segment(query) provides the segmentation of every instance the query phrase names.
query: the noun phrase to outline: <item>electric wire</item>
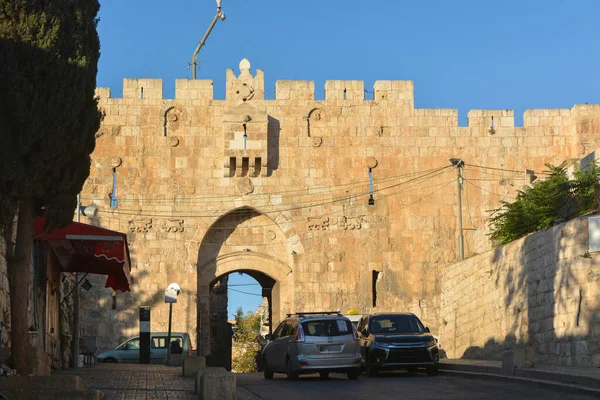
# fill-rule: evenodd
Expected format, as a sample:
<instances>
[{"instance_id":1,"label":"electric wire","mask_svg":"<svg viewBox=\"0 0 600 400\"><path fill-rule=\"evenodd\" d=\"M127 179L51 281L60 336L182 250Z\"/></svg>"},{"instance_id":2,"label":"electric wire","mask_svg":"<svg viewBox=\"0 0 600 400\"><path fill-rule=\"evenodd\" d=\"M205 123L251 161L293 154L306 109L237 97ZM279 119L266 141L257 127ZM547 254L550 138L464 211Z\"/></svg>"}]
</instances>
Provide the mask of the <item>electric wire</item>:
<instances>
[{"instance_id":1,"label":"electric wire","mask_svg":"<svg viewBox=\"0 0 600 400\"><path fill-rule=\"evenodd\" d=\"M476 167L476 168L492 170L510 172L524 174L526 170L513 170L500 168L483 166L479 165L471 164L466 164L465 162L465 166ZM548 175L548 173L546 172L540 172L538 173Z\"/></svg>"},{"instance_id":2,"label":"electric wire","mask_svg":"<svg viewBox=\"0 0 600 400\"><path fill-rule=\"evenodd\" d=\"M142 210L138 209L137 212L126 212L131 210L122 211L113 208L112 213L118 215L140 216L153 217L208 218L219 216L223 214L223 210L213 210L218 214L201 214L191 215L187 214L183 215L178 213L187 212L191 210L154 210L152 214L148 213L142 213ZM261 214L272 214L295 211L303 209L343 202L357 198L371 195L370 191L364 192L318 203L298 202L303 205L287 208L260 209ZM451 168L451 166L447 166L433 171L427 174L382 188L373 189L373 193L381 192L431 175L438 172ZM249 209L245 210L232 211L235 215L256 214L255 210Z\"/></svg>"},{"instance_id":3,"label":"electric wire","mask_svg":"<svg viewBox=\"0 0 600 400\"><path fill-rule=\"evenodd\" d=\"M312 196L316 194L322 194L318 191L336 188L341 188L338 190L344 190L345 187L363 186L369 184L369 180L351 182L339 185L321 185L314 188L306 187L306 188L268 193L259 193L251 195L254 199L264 197L275 196L303 192L307 192L302 196ZM173 199L145 197L141 197L137 199L124 197L126 198L119 199L119 202L132 202L138 200L150 200L153 202L179 202L182 200L200 200L203 204L208 203L219 203L226 199L237 199L244 196L238 195L218 195L206 196L202 196L184 197L174 196ZM446 167L440 167L431 169L404 174L374 179L376 184L400 178L404 178L441 169ZM99 199L92 197L82 197L82 199L94 201ZM207 199L217 199L208 202Z\"/></svg>"},{"instance_id":4,"label":"electric wire","mask_svg":"<svg viewBox=\"0 0 600 400\"><path fill-rule=\"evenodd\" d=\"M506 198L510 198L508 199L514 200L514 197L512 197L508 195L499 194L488 190L481 187L471 182L466 182L469 184L483 191L499 197Z\"/></svg>"},{"instance_id":5,"label":"electric wire","mask_svg":"<svg viewBox=\"0 0 600 400\"><path fill-rule=\"evenodd\" d=\"M357 204L340 210L328 213L322 214L314 218L322 218L329 217L344 213L353 208L364 207L364 205ZM227 230L231 231L241 228L238 226L213 226L207 229L207 232L214 232L220 230ZM281 225L275 222L265 224L252 225L241 227L244 229L252 229L262 227L280 226ZM285 223L301 223L305 221L307 217L301 217L297 219L286 220ZM260 244L234 244L237 246L242 246L265 245L286 243L288 242L270 242L272 243ZM378 199L383 199L396 194L400 192L399 191L378 196ZM118 218L109 218L109 220L116 220L123 223L128 223L129 220ZM203 245L221 246L221 243L209 243L203 242ZM186 224L186 228L198 228L203 226ZM428 186L431 188L442 185L447 186L449 183L443 183L441 184ZM415 187L411 189L404 189L402 193L417 189L419 187ZM417 202L413 202L400 207L403 208L414 204ZM436 176L433 176L429 179L432 179ZM448 182L452 184L452 181ZM423 198L422 196L419 200Z\"/></svg>"},{"instance_id":6,"label":"electric wire","mask_svg":"<svg viewBox=\"0 0 600 400\"><path fill-rule=\"evenodd\" d=\"M365 206L361 204L348 205L346 208L328 213L323 213L314 218L322 218L343 213L349 209L347 208L360 207ZM407 192L411 190L414 190L417 184L422 183L446 173L448 171L445 171L428 177L420 182L417 179L411 182L412 185L402 191ZM211 231L224 230L231 230L238 229L240 226L215 226L214 225L207 229ZM281 225L275 222L270 222L272 223L244 226L243 229L249 229L261 227L277 226ZM301 217L296 219L287 219L285 223L304 221L307 217ZM109 215L109 219L115 219L121 222L130 222L133 220L112 217ZM380 194L377 198L382 199L398 193L397 192L386 194ZM156 215L150 214L139 214L139 217L156 217ZM247 213L250 216L258 215L262 213L251 210L251 212ZM202 226L186 224L186 227L200 227ZM175 215L177 216L166 216L175 218L183 216ZM163 214L157 217L166 217ZM121 213L116 213L117 215L121 215ZM238 215L237 213L231 215Z\"/></svg>"},{"instance_id":7,"label":"electric wire","mask_svg":"<svg viewBox=\"0 0 600 400\"><path fill-rule=\"evenodd\" d=\"M288 244L292 246L302 244L302 245L312 240L321 240L328 236L327 230L317 230L312 232L325 233L321 235L304 236L301 240L297 238L278 242L260 243L237 243L233 244L217 243L211 243L203 241L201 245L204 246L216 246L220 247L224 246L239 247L254 247L269 246L281 244ZM409 207L420 202L425 198L443 189L456 181L453 179L450 181L436 185L429 186L429 188L440 186L440 187L433 191L425 194L413 202L402 205L395 210L391 210L388 214L393 214L407 207ZM396 194L400 192L393 192L395 193L386 194L378 197L383 198L388 197Z\"/></svg>"},{"instance_id":8,"label":"electric wire","mask_svg":"<svg viewBox=\"0 0 600 400\"><path fill-rule=\"evenodd\" d=\"M228 290L232 290L231 291L247 295L250 295L260 297L264 297L260 294L258 294L247 292L242 291L234 289L228 287Z\"/></svg>"}]
</instances>

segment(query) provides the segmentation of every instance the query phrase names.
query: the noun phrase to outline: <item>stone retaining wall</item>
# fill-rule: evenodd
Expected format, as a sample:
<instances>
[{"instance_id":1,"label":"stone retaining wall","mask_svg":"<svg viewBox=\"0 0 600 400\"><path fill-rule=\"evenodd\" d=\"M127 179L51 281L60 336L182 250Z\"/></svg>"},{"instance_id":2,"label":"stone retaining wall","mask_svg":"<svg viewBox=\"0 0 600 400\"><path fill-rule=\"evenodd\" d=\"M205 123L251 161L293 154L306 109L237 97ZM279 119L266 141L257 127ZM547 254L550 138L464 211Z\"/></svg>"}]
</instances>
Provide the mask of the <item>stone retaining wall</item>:
<instances>
[{"instance_id":1,"label":"stone retaining wall","mask_svg":"<svg viewBox=\"0 0 600 400\"><path fill-rule=\"evenodd\" d=\"M504 246L446 267L442 275L442 292L440 316L440 341L449 358L476 358L501 359L502 352L508 348L517 350L523 359L542 364L593 366L600 367L600 254L588 252L588 217L584 216L541 232L536 233Z\"/></svg>"}]
</instances>

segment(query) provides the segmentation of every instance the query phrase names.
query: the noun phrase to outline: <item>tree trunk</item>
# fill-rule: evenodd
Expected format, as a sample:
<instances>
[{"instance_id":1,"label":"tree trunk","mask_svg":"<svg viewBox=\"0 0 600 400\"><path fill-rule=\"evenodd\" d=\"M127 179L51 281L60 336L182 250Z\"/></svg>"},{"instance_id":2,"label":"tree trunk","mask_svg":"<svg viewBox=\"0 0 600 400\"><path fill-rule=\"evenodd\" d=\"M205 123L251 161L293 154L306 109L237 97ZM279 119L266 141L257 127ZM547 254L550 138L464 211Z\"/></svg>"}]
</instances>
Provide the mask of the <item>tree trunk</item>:
<instances>
[{"instance_id":1,"label":"tree trunk","mask_svg":"<svg viewBox=\"0 0 600 400\"><path fill-rule=\"evenodd\" d=\"M21 375L28 375L33 373L28 330L28 301L30 278L30 268L34 229L35 213L35 203L33 198L20 200L19 206L16 242L14 250L14 257L8 261L8 270L10 290L11 324L11 356L13 363L13 367Z\"/></svg>"}]
</instances>

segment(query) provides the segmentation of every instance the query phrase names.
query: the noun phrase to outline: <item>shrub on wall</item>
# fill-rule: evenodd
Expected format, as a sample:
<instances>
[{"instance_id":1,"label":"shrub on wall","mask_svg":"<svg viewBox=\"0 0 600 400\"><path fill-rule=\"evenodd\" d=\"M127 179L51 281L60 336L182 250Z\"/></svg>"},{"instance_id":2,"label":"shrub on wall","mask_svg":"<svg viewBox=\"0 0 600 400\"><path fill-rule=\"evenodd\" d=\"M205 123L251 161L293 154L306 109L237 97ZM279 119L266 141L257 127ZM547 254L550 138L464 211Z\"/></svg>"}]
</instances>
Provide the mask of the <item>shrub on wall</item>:
<instances>
[{"instance_id":1,"label":"shrub on wall","mask_svg":"<svg viewBox=\"0 0 600 400\"><path fill-rule=\"evenodd\" d=\"M530 233L546 229L558 223L564 222L591 211L598 209L600 192L600 169L594 162L584 171L576 167L573 181L568 178L564 162L561 166L548 165L548 176L545 180L536 182L532 186L518 192L516 200L512 203L503 201L498 209L493 210L493 215L490 221L491 239L499 245L503 245L520 238Z\"/></svg>"}]
</instances>

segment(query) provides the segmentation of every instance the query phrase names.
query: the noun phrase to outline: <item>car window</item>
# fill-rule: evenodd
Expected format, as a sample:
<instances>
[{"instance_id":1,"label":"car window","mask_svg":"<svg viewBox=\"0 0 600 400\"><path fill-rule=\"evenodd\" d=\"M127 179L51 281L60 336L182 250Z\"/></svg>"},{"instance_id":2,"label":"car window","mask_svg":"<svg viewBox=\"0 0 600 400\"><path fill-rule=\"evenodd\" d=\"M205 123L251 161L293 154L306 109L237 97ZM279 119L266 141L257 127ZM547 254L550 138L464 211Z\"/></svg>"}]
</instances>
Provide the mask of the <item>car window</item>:
<instances>
[{"instance_id":1,"label":"car window","mask_svg":"<svg viewBox=\"0 0 600 400\"><path fill-rule=\"evenodd\" d=\"M128 350L139 350L140 346L140 341L139 339L135 339L133 340L129 340L131 341L127 342L125 348Z\"/></svg>"},{"instance_id":2,"label":"car window","mask_svg":"<svg viewBox=\"0 0 600 400\"><path fill-rule=\"evenodd\" d=\"M285 337L289 336L290 329L291 327L290 320L285 320L284 323L281 334L281 337Z\"/></svg>"},{"instance_id":3,"label":"car window","mask_svg":"<svg viewBox=\"0 0 600 400\"><path fill-rule=\"evenodd\" d=\"M162 337L152 337L151 340L151 348L166 348L167 337L164 337L160 336Z\"/></svg>"},{"instance_id":4,"label":"car window","mask_svg":"<svg viewBox=\"0 0 600 400\"><path fill-rule=\"evenodd\" d=\"M289 322L288 320L289 328L289 329L287 333L287 336L296 336L297 333L298 321L290 320Z\"/></svg>"},{"instance_id":5,"label":"car window","mask_svg":"<svg viewBox=\"0 0 600 400\"><path fill-rule=\"evenodd\" d=\"M279 325L275 330L272 335L272 339L275 339L281 336L282 331L284 326L285 326L285 321L284 321L279 324Z\"/></svg>"},{"instance_id":6,"label":"car window","mask_svg":"<svg viewBox=\"0 0 600 400\"><path fill-rule=\"evenodd\" d=\"M383 315L379 316L373 317L370 324L370 332L376 334L384 334L421 333L425 332L425 328L417 317L413 315Z\"/></svg>"},{"instance_id":7,"label":"car window","mask_svg":"<svg viewBox=\"0 0 600 400\"><path fill-rule=\"evenodd\" d=\"M317 337L322 336L326 337L347 335L352 333L353 326L349 320L339 319L326 319L322 320L313 320L302 322L303 331L305 336L315 336Z\"/></svg>"}]
</instances>

